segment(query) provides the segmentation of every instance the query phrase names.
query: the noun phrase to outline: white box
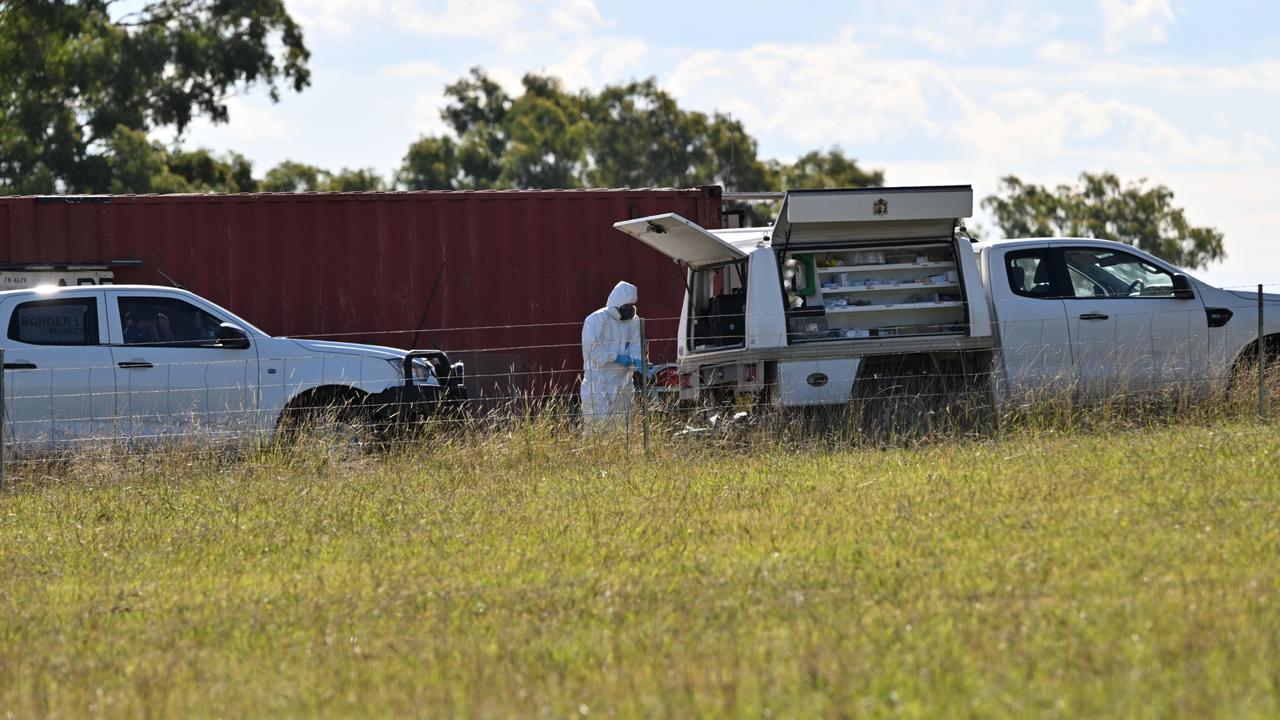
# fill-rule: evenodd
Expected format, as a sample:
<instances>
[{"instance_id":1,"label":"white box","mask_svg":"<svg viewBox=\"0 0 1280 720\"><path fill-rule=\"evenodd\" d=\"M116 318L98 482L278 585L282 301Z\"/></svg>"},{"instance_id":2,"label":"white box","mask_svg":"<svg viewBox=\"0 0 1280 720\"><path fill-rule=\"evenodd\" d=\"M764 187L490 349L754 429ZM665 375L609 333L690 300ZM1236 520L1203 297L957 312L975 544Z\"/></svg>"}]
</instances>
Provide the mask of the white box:
<instances>
[{"instance_id":1,"label":"white box","mask_svg":"<svg viewBox=\"0 0 1280 720\"><path fill-rule=\"evenodd\" d=\"M839 405L849 403L860 360L856 358L841 358L837 359L807 360L783 362L778 363L778 390L776 394L777 404L786 406Z\"/></svg>"}]
</instances>

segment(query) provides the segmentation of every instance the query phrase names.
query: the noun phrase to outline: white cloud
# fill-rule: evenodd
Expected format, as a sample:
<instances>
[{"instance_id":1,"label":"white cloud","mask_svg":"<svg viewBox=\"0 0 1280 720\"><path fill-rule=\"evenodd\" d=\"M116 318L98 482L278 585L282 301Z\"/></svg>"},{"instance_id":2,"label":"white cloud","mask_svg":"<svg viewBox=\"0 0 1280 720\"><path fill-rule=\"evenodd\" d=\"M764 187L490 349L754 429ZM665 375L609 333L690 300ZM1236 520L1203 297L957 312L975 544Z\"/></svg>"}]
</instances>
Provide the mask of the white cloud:
<instances>
[{"instance_id":1,"label":"white cloud","mask_svg":"<svg viewBox=\"0 0 1280 720\"><path fill-rule=\"evenodd\" d=\"M1086 61L1089 57L1090 49L1083 44L1058 40L1054 40L1046 43L1036 50L1036 57L1047 62L1065 64L1078 64Z\"/></svg>"},{"instance_id":2,"label":"white cloud","mask_svg":"<svg viewBox=\"0 0 1280 720\"><path fill-rule=\"evenodd\" d=\"M560 0L551 3L548 12L552 26L561 31L577 35L589 33L612 25L603 19L593 0Z\"/></svg>"},{"instance_id":3,"label":"white cloud","mask_svg":"<svg viewBox=\"0 0 1280 720\"><path fill-rule=\"evenodd\" d=\"M401 28L416 34L428 36L479 39L498 46L510 52L525 50L540 43L564 42L567 37L586 35L607 26L592 0L541 0L520 2L516 0L445 0L442 7L437 3L424 4L415 0L390 0L392 14Z\"/></svg>"},{"instance_id":4,"label":"white cloud","mask_svg":"<svg viewBox=\"0 0 1280 720\"><path fill-rule=\"evenodd\" d=\"M288 8L308 31L316 29L328 34L341 37L350 37L352 33L352 24L354 20L379 15L383 9L383 0L289 0Z\"/></svg>"},{"instance_id":5,"label":"white cloud","mask_svg":"<svg viewBox=\"0 0 1280 720\"><path fill-rule=\"evenodd\" d=\"M545 67L542 71L562 80L568 89L593 88L604 84L624 81L633 77L640 61L648 51L648 47L643 41L625 38L607 38L580 41L559 60Z\"/></svg>"},{"instance_id":6,"label":"white cloud","mask_svg":"<svg viewBox=\"0 0 1280 720\"><path fill-rule=\"evenodd\" d=\"M764 43L736 51L702 51L689 54L663 82L685 104L699 109L729 111L755 132L776 132L810 146L843 142L850 148L909 133L935 134L938 125L928 114L927 86L939 87L940 66L918 61L877 61L869 57L864 47L847 38L828 44L792 44Z\"/></svg>"},{"instance_id":7,"label":"white cloud","mask_svg":"<svg viewBox=\"0 0 1280 720\"><path fill-rule=\"evenodd\" d=\"M433 62L415 61L410 61L380 68L380 74L398 78L446 78L452 76L445 68Z\"/></svg>"},{"instance_id":8,"label":"white cloud","mask_svg":"<svg viewBox=\"0 0 1280 720\"><path fill-rule=\"evenodd\" d=\"M1104 42L1109 51L1116 51L1131 45L1152 45L1165 43L1168 27L1174 22L1174 12L1168 0L1099 0L1099 8L1102 14Z\"/></svg>"},{"instance_id":9,"label":"white cloud","mask_svg":"<svg viewBox=\"0 0 1280 720\"><path fill-rule=\"evenodd\" d=\"M412 0L391 0L391 11L401 29L421 35L451 37L505 39L522 22L524 11L522 4L513 0L486 0L482 3L469 0L445 0L443 7L438 10Z\"/></svg>"},{"instance_id":10,"label":"white cloud","mask_svg":"<svg viewBox=\"0 0 1280 720\"><path fill-rule=\"evenodd\" d=\"M250 144L282 140L290 136L290 127L278 107L262 96L230 97L226 103L231 121L225 124L216 125L203 118L196 119L192 124L188 134L194 136L210 133L218 135L220 139L216 146L235 148Z\"/></svg>"},{"instance_id":11,"label":"white cloud","mask_svg":"<svg viewBox=\"0 0 1280 720\"><path fill-rule=\"evenodd\" d=\"M406 118L408 124L418 136L425 135L437 136L448 135L454 135L453 130L445 123L440 113L445 104L445 99L442 92L423 92L414 96L411 109Z\"/></svg>"},{"instance_id":12,"label":"white cloud","mask_svg":"<svg viewBox=\"0 0 1280 720\"><path fill-rule=\"evenodd\" d=\"M952 57L965 57L981 50L1033 45L1043 41L1062 23L1057 16L1042 9L1030 13L1018 5L990 8L970 0L937 3L930 6L908 4L894 10L896 15L905 15L906 24L882 24L864 36L890 40L907 39L937 54Z\"/></svg>"}]
</instances>

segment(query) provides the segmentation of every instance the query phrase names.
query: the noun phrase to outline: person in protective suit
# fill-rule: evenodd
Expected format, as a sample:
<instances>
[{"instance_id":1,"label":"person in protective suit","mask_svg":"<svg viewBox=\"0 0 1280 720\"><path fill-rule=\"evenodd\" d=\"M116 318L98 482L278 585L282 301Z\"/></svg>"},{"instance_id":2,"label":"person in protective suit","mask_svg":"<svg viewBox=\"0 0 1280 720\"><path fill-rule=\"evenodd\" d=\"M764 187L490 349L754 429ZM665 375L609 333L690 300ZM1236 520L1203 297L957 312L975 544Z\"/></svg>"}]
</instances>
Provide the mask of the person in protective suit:
<instances>
[{"instance_id":1,"label":"person in protective suit","mask_svg":"<svg viewBox=\"0 0 1280 720\"><path fill-rule=\"evenodd\" d=\"M585 319L582 334L584 376L581 385L581 403L584 425L588 430L600 431L624 428L633 406L634 388L632 374L641 370L640 322L635 313L638 291L634 285L620 281L609 294L606 306L592 313Z\"/></svg>"}]
</instances>

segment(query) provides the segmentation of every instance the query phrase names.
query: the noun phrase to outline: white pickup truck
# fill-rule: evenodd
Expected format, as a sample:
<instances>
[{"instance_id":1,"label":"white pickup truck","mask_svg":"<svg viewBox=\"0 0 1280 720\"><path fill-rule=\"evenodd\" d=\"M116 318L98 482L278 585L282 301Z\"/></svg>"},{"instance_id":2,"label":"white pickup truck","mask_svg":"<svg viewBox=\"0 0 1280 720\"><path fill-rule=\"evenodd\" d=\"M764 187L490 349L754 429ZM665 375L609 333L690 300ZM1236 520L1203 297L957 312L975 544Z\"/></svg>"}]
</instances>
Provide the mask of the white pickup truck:
<instances>
[{"instance_id":1,"label":"white pickup truck","mask_svg":"<svg viewBox=\"0 0 1280 720\"><path fill-rule=\"evenodd\" d=\"M282 424L324 411L384 422L439 409L464 398L462 367L437 350L409 352L386 347L272 337L221 307L182 289L147 286L109 285L78 287L52 287L0 292L0 345L4 350L4 419L8 442L37 453L89 440L164 438L190 434L269 439Z\"/></svg>"},{"instance_id":2,"label":"white pickup truck","mask_svg":"<svg viewBox=\"0 0 1280 720\"><path fill-rule=\"evenodd\" d=\"M1257 295L1217 289L1134 247L1103 240L1060 238L973 242L961 231L960 220L973 212L970 186L789 191L774 226L710 231L672 213L617 222L614 227L671 257L687 276L677 349L682 401L703 399L708 395L747 395L782 406L835 405L888 392L947 395L977 391L1001 404L1043 392L1093 398L1137 391L1205 393L1223 385L1258 348ZM1267 296L1265 346L1271 358L1280 347L1280 296Z\"/></svg>"}]
</instances>

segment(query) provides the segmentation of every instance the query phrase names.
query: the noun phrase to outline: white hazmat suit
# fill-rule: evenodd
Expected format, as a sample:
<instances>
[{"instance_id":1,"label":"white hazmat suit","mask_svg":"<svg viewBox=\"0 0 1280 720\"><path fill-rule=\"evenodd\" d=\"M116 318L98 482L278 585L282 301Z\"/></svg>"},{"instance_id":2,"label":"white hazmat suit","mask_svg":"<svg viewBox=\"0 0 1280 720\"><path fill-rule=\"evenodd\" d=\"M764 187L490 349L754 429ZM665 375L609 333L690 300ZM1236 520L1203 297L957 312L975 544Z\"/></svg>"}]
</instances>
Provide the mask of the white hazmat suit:
<instances>
[{"instance_id":1,"label":"white hazmat suit","mask_svg":"<svg viewBox=\"0 0 1280 720\"><path fill-rule=\"evenodd\" d=\"M628 282L619 282L609 294L606 306L592 313L585 319L582 334L584 375L581 386L581 405L585 428L594 431L614 430L624 427L632 409L634 389L632 373L638 370L641 356L640 337L640 321L637 316L623 321L619 308L625 305L634 305L638 299L638 289ZM619 358L630 358L635 360L624 365Z\"/></svg>"}]
</instances>

